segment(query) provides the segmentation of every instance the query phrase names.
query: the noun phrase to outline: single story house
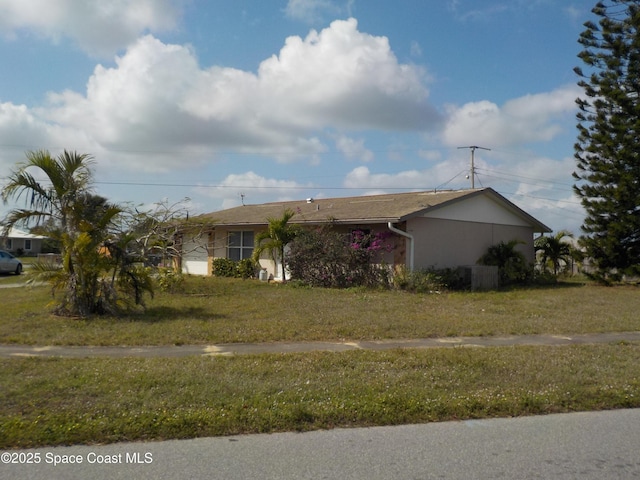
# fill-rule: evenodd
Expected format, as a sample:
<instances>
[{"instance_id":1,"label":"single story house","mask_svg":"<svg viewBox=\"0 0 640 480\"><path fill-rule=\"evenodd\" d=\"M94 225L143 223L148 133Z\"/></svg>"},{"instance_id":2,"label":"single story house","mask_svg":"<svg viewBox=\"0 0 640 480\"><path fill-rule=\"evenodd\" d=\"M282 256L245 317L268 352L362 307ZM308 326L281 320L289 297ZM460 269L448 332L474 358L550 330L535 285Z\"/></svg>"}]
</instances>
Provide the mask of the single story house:
<instances>
[{"instance_id":1,"label":"single story house","mask_svg":"<svg viewBox=\"0 0 640 480\"><path fill-rule=\"evenodd\" d=\"M43 240L44 240L48 237L28 233L14 227L9 230L6 235L3 235L3 229L0 225L0 248L1 248L15 255L21 255L34 256L41 253Z\"/></svg>"},{"instance_id":2,"label":"single story house","mask_svg":"<svg viewBox=\"0 0 640 480\"><path fill-rule=\"evenodd\" d=\"M428 191L352 197L311 199L240 206L203 215L198 218L200 224L208 227L192 234L186 231L179 240L182 249L181 268L184 273L212 275L212 259L221 257L237 260L251 257L255 245L254 240L257 233L266 229L268 223L267 218L280 218L288 208L296 213L289 223L305 226L315 226L329 223L346 234L357 230L373 234L389 232L387 240L394 243L383 262L396 266L403 265L412 270L451 268L474 265L490 246L515 239L523 242L518 247L529 261L534 262L534 235L552 231L548 227L490 188L449 191ZM261 265L275 279L282 279L282 273L266 254L260 261Z\"/></svg>"}]
</instances>

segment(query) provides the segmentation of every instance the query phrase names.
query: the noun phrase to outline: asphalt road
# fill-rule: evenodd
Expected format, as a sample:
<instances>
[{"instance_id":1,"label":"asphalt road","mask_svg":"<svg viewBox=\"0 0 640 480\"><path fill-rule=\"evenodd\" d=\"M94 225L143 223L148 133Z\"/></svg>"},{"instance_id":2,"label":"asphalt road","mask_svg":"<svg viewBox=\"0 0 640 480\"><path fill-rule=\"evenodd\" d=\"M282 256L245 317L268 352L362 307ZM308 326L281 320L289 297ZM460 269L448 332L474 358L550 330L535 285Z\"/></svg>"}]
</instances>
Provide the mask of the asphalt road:
<instances>
[{"instance_id":1,"label":"asphalt road","mask_svg":"<svg viewBox=\"0 0 640 480\"><path fill-rule=\"evenodd\" d=\"M385 479L572 479L591 480L640 478L640 409L516 418L437 423L403 426L331 430L327 431L222 437L147 443L124 443L102 446L75 446L2 452L1 479L30 480L194 479L225 480L268 479L364 479L368 480Z\"/></svg>"}]
</instances>

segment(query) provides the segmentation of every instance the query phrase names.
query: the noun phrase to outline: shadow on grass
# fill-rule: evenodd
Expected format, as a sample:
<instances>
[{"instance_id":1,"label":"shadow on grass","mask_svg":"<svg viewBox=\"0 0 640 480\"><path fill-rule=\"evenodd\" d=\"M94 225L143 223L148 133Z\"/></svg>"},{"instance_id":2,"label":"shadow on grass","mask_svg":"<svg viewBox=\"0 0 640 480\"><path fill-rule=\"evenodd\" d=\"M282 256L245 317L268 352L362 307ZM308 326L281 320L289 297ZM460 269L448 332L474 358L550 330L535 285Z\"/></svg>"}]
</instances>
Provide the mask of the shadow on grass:
<instances>
[{"instance_id":1,"label":"shadow on grass","mask_svg":"<svg viewBox=\"0 0 640 480\"><path fill-rule=\"evenodd\" d=\"M534 290L538 291L543 290L558 290L578 288L582 288L590 284L588 281L563 281L561 280L557 282L543 283L535 283L520 285L508 285L500 287L494 291L501 291L505 292L512 291L521 291L525 292L529 290Z\"/></svg>"},{"instance_id":2,"label":"shadow on grass","mask_svg":"<svg viewBox=\"0 0 640 480\"><path fill-rule=\"evenodd\" d=\"M572 281L568 280L566 281L560 281L557 283L550 286L553 288L563 289L570 288L581 288L586 286L591 283L587 280L576 280Z\"/></svg>"},{"instance_id":3,"label":"shadow on grass","mask_svg":"<svg viewBox=\"0 0 640 480\"><path fill-rule=\"evenodd\" d=\"M135 314L131 314L120 319L120 321L146 323L155 323L179 320L201 320L212 321L227 318L227 315L211 313L210 310L200 307L186 307L156 306L145 309L146 311Z\"/></svg>"},{"instance_id":4,"label":"shadow on grass","mask_svg":"<svg viewBox=\"0 0 640 480\"><path fill-rule=\"evenodd\" d=\"M14 272L2 271L4 272L0 272L0 279L7 278L20 278L20 275L16 275Z\"/></svg>"}]
</instances>

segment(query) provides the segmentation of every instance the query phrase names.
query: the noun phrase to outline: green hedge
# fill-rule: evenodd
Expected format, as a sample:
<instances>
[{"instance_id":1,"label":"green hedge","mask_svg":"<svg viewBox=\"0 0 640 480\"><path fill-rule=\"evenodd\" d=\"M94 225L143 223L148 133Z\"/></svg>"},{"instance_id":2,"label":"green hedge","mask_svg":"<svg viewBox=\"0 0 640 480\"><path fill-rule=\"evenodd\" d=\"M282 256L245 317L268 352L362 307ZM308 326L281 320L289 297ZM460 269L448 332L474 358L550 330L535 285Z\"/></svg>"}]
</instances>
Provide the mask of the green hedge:
<instances>
[{"instance_id":1,"label":"green hedge","mask_svg":"<svg viewBox=\"0 0 640 480\"><path fill-rule=\"evenodd\" d=\"M219 277L242 278L247 279L256 277L258 267L256 263L250 258L237 261L225 258L215 258L212 263L212 269L213 275Z\"/></svg>"}]
</instances>

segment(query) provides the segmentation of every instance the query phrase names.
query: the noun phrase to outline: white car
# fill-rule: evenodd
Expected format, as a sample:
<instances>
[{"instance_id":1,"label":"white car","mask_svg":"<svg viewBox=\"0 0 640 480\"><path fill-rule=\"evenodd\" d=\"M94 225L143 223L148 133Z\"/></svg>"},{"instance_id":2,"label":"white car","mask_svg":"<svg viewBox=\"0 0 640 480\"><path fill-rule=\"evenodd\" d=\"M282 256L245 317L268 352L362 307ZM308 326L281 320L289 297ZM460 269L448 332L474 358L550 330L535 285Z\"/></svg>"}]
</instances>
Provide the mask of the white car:
<instances>
[{"instance_id":1,"label":"white car","mask_svg":"<svg viewBox=\"0 0 640 480\"><path fill-rule=\"evenodd\" d=\"M5 272L14 273L17 275L21 274L23 267L22 263L16 258L11 254L5 251L0 250L0 272Z\"/></svg>"}]
</instances>

